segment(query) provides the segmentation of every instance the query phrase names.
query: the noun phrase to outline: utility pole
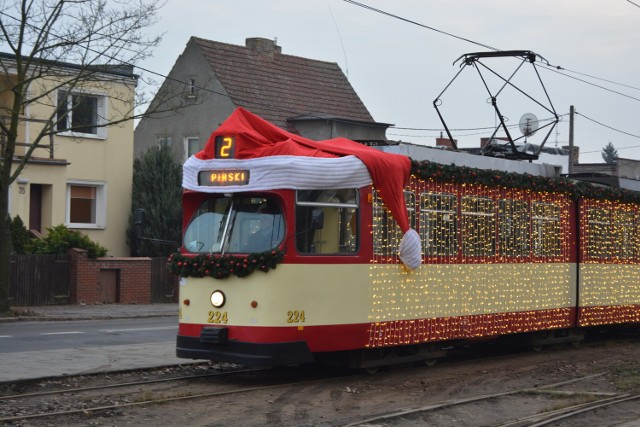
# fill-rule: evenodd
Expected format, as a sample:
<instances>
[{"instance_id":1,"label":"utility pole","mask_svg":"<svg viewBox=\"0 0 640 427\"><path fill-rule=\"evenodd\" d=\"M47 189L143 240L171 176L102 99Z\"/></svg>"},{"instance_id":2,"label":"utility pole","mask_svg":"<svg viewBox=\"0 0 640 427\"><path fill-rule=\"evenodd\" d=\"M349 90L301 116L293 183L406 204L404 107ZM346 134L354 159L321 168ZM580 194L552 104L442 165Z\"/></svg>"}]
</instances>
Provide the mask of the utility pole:
<instances>
[{"instance_id":1,"label":"utility pole","mask_svg":"<svg viewBox=\"0 0 640 427\"><path fill-rule=\"evenodd\" d=\"M568 173L570 176L573 172L574 158L574 114L575 110L573 105L570 106L569 121L569 146Z\"/></svg>"}]
</instances>

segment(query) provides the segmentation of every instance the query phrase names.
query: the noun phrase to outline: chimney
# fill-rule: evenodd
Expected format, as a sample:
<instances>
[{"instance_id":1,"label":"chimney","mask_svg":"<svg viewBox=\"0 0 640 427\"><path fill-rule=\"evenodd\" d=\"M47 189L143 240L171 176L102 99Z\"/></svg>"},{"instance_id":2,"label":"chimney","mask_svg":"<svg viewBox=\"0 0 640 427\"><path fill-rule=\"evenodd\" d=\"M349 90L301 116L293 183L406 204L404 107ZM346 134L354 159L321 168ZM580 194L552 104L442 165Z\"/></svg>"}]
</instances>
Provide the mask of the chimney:
<instances>
[{"instance_id":1,"label":"chimney","mask_svg":"<svg viewBox=\"0 0 640 427\"><path fill-rule=\"evenodd\" d=\"M436 138L436 147L441 147L451 149L453 149L453 144L452 144L450 139L449 138L445 138L441 136L441 137Z\"/></svg>"},{"instance_id":2,"label":"chimney","mask_svg":"<svg viewBox=\"0 0 640 427\"><path fill-rule=\"evenodd\" d=\"M276 41L264 38L259 38L246 38L245 43L246 47L251 50L262 56L267 56L273 58L274 53L281 54L281 47L277 45Z\"/></svg>"}]
</instances>

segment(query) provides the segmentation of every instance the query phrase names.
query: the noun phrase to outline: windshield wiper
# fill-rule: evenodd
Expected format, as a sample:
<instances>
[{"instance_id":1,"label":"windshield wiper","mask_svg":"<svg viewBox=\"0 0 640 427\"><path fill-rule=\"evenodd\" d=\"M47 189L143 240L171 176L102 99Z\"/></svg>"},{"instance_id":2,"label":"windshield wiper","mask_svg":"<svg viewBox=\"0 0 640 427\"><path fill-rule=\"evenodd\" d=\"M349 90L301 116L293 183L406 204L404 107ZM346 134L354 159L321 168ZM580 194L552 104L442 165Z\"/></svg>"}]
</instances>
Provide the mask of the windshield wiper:
<instances>
[{"instance_id":1,"label":"windshield wiper","mask_svg":"<svg viewBox=\"0 0 640 427\"><path fill-rule=\"evenodd\" d=\"M230 232L230 228L231 220L232 216L235 216L234 208L234 204L235 200L232 198L225 224L221 239L221 245L220 249L221 255L224 255L227 244L227 239Z\"/></svg>"}]
</instances>

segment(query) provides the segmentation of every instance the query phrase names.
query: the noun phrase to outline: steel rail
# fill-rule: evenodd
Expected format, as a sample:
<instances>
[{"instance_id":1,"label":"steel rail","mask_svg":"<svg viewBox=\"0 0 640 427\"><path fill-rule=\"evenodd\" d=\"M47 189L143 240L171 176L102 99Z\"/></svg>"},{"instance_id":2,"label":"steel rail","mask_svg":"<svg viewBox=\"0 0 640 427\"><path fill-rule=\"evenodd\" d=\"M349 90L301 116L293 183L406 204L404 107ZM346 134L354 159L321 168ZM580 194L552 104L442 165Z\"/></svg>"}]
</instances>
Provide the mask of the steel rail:
<instances>
[{"instance_id":1,"label":"steel rail","mask_svg":"<svg viewBox=\"0 0 640 427\"><path fill-rule=\"evenodd\" d=\"M369 424L381 421L388 421L402 416L433 411L456 406L517 394L533 392L539 392L542 390L554 388L602 376L608 374L606 372L596 374L555 383L545 385L534 388L530 387L502 392L475 396L466 398L444 401L431 404L416 408L408 409L376 416L350 423L342 427L350 427ZM610 396L610 393L604 394Z\"/></svg>"},{"instance_id":2,"label":"steel rail","mask_svg":"<svg viewBox=\"0 0 640 427\"><path fill-rule=\"evenodd\" d=\"M164 378L127 382L106 384L88 387L82 387L54 390L29 393L24 393L0 396L0 401L7 400L14 400L24 398L38 397L50 395L74 393L121 387L125 387L175 381L212 377L229 375L243 373L258 372L266 369L244 369L238 370L205 374L195 375L189 375L177 377ZM117 372L110 372L110 374L117 374ZM66 380L73 377L65 377Z\"/></svg>"},{"instance_id":3,"label":"steel rail","mask_svg":"<svg viewBox=\"0 0 640 427\"><path fill-rule=\"evenodd\" d=\"M189 395L184 394L154 399L149 399L138 401L91 407L86 407L61 411L46 412L5 417L0 418L0 424L10 422L43 418L81 414L86 414L105 411L156 404L190 400L194 399L226 396L257 391L268 390L283 387L310 384L316 384L319 382L345 378L345 376L332 376L334 377L290 382L285 383L251 387L222 391Z\"/></svg>"}]
</instances>

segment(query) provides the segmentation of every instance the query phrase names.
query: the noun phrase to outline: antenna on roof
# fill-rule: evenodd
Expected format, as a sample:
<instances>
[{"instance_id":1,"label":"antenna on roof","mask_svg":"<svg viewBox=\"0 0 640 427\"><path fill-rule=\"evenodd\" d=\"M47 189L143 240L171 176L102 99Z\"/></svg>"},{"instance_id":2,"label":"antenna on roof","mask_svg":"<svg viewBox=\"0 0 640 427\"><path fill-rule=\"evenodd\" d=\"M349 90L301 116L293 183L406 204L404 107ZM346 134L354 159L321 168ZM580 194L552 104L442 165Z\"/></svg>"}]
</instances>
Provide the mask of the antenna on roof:
<instances>
[{"instance_id":1,"label":"antenna on roof","mask_svg":"<svg viewBox=\"0 0 640 427\"><path fill-rule=\"evenodd\" d=\"M330 13L331 16L339 38L345 62L345 74L348 80L348 62L346 53L342 39L342 37L338 26L331 8L329 4L327 3Z\"/></svg>"}]
</instances>

